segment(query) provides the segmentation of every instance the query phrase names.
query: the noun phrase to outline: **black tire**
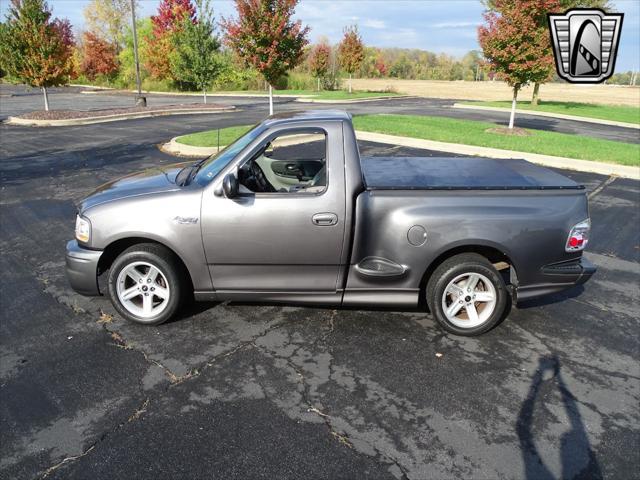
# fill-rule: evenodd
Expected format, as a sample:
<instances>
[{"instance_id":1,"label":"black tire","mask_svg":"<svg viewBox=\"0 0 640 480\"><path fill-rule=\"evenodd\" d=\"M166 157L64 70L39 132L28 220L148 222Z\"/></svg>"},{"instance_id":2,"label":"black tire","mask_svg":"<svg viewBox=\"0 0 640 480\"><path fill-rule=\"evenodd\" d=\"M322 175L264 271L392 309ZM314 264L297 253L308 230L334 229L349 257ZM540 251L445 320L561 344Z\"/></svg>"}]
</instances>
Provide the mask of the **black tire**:
<instances>
[{"instance_id":1,"label":"black tire","mask_svg":"<svg viewBox=\"0 0 640 480\"><path fill-rule=\"evenodd\" d=\"M172 252L161 245L146 243L132 246L120 254L113 263L110 269L108 279L108 290L110 299L114 307L123 318L136 323L148 325L158 325L170 319L181 306L185 293L185 283L182 269ZM128 310L119 299L117 289L118 278L123 269L135 262L144 262L154 266L160 271L166 280L170 294L165 307L159 314L148 317L139 316Z\"/></svg>"},{"instance_id":2,"label":"black tire","mask_svg":"<svg viewBox=\"0 0 640 480\"><path fill-rule=\"evenodd\" d=\"M429 279L426 290L426 300L432 314L441 326L449 332L463 336L475 336L487 332L503 319L507 307L510 303L509 294L502 276L485 257L474 253L465 253L451 257L438 266ZM442 301L445 290L451 281L457 277L467 273L479 273L490 281L496 293L496 298L494 310L482 324L469 328L462 328L449 320L443 309Z\"/></svg>"}]
</instances>

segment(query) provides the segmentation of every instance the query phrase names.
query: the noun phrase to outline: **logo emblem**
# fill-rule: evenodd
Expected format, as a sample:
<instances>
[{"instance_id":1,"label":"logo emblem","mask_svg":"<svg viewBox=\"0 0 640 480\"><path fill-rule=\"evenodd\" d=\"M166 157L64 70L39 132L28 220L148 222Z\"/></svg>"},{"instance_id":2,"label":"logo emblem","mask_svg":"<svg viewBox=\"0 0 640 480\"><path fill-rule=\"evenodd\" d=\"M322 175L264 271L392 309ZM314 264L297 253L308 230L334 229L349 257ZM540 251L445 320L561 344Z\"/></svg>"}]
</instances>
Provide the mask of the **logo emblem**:
<instances>
[{"instance_id":1,"label":"logo emblem","mask_svg":"<svg viewBox=\"0 0 640 480\"><path fill-rule=\"evenodd\" d=\"M561 15L557 14L548 15L552 43L554 51L557 72L560 77L572 83L599 83L609 78L613 74L623 18L623 13L608 14L598 9L571 9Z\"/></svg>"}]
</instances>

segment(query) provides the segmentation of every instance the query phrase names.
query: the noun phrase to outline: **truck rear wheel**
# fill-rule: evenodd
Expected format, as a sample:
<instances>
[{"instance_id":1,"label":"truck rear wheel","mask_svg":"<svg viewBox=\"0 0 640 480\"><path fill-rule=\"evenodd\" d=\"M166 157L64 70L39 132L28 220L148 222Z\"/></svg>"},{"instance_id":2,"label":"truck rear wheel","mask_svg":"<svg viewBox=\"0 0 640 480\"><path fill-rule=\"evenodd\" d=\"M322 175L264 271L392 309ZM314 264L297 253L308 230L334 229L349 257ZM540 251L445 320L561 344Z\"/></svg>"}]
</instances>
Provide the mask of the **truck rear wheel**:
<instances>
[{"instance_id":1,"label":"truck rear wheel","mask_svg":"<svg viewBox=\"0 0 640 480\"><path fill-rule=\"evenodd\" d=\"M471 252L454 256L448 259L437 268L429 280L426 291L428 305L433 315L444 329L457 335L472 336L481 334L491 329L503 318L508 301L508 294L504 281L499 273L485 257Z\"/></svg>"},{"instance_id":2,"label":"truck rear wheel","mask_svg":"<svg viewBox=\"0 0 640 480\"><path fill-rule=\"evenodd\" d=\"M118 256L111 267L108 280L108 290L111 301L118 313L126 319L140 324L155 325L160 324L172 317L180 306L183 295L183 284L179 267L171 252L159 245L151 244L139 244L131 247Z\"/></svg>"}]
</instances>

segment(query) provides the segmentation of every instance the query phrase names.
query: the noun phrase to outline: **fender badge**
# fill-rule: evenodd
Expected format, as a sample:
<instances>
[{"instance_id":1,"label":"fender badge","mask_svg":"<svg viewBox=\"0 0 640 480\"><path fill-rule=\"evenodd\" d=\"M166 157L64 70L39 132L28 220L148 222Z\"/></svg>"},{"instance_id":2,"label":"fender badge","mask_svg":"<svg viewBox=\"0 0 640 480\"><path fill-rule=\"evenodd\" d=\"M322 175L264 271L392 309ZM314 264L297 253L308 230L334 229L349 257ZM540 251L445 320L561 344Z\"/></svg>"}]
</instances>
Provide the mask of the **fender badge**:
<instances>
[{"instance_id":1,"label":"fender badge","mask_svg":"<svg viewBox=\"0 0 640 480\"><path fill-rule=\"evenodd\" d=\"M176 223L181 224L197 224L199 218L195 217L187 217L177 216L173 219Z\"/></svg>"}]
</instances>

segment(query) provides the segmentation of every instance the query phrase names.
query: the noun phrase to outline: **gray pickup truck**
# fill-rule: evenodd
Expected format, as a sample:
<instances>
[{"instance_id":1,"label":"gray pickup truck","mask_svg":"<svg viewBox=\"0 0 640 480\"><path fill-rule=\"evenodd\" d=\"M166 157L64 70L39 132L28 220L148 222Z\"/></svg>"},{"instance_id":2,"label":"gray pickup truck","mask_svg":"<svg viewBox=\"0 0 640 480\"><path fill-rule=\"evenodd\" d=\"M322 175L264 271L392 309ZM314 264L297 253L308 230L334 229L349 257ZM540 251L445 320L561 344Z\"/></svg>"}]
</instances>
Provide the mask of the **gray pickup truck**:
<instances>
[{"instance_id":1,"label":"gray pickup truck","mask_svg":"<svg viewBox=\"0 0 640 480\"><path fill-rule=\"evenodd\" d=\"M585 188L561 175L521 160L500 160L484 158L430 158L388 157L360 158L350 114L338 111L307 111L272 116L217 154L199 162L152 168L105 184L80 203L76 224L76 239L67 244L66 269L71 286L82 294L97 295L106 289L116 309L124 318L144 324L160 324L175 314L184 298L208 301L280 302L337 306L427 308L446 330L461 335L476 335L487 331L505 317L512 302L554 293L586 282L596 270L582 255L591 230ZM97 279L103 272L109 272L104 282Z\"/></svg>"}]
</instances>

